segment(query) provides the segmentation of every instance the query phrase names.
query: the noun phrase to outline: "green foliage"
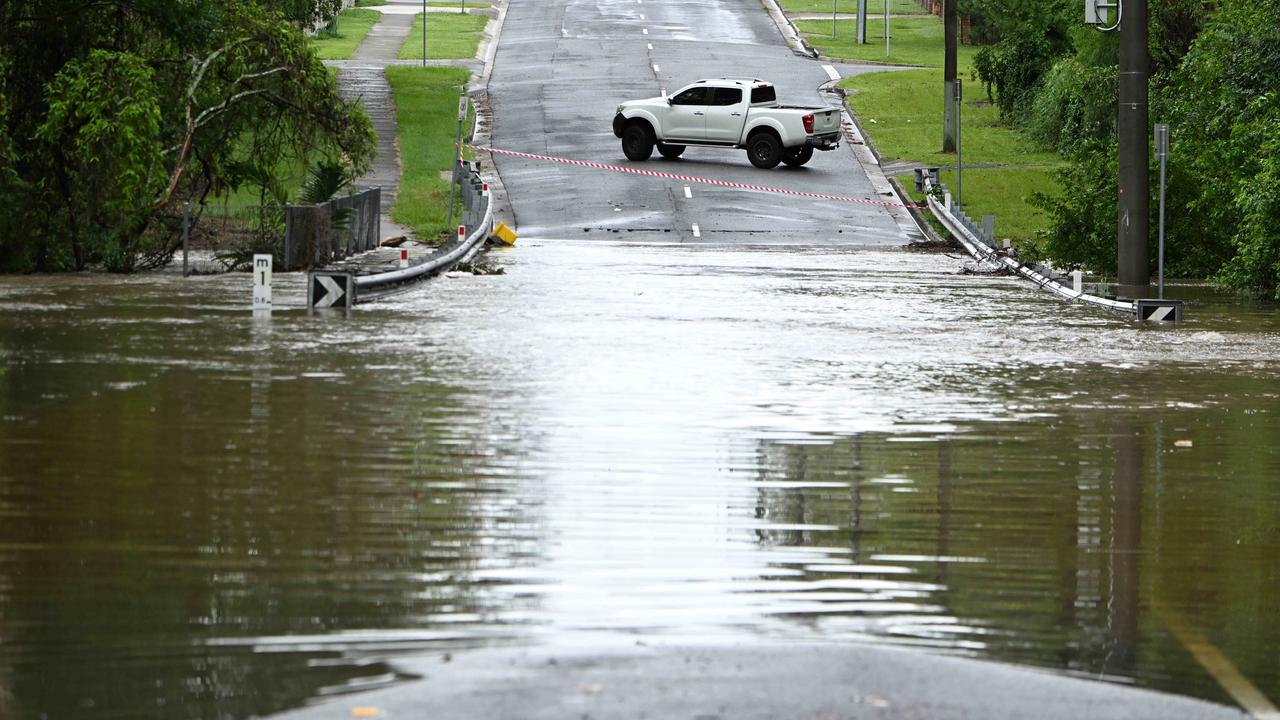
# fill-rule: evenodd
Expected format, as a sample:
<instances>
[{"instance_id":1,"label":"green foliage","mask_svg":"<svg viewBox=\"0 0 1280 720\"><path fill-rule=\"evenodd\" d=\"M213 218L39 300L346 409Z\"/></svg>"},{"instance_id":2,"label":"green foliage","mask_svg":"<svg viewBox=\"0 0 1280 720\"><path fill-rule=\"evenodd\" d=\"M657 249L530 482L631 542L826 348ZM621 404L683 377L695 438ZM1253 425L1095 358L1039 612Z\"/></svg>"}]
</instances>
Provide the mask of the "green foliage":
<instances>
[{"instance_id":1,"label":"green foliage","mask_svg":"<svg viewBox=\"0 0 1280 720\"><path fill-rule=\"evenodd\" d=\"M366 168L375 146L372 128L362 109L340 98L332 75L314 55L296 23L281 13L324 12L326 0L290 4L265 0L117 0L111 3L14 0L0 4L0 205L0 270L45 271L94 267L124 270L166 262L179 238L178 208L185 202L199 203L252 181L267 191L279 182L274 170L319 154L342 158L353 173Z\"/></svg>"},{"instance_id":2,"label":"green foliage","mask_svg":"<svg viewBox=\"0 0 1280 720\"><path fill-rule=\"evenodd\" d=\"M996 46L988 46L980 49L974 59L974 69L980 81L984 84L989 99L996 103L1003 118L1016 121L1024 119L1028 114L1038 84L1057 56L1059 51L1043 32L1033 28Z\"/></svg>"},{"instance_id":3,"label":"green foliage","mask_svg":"<svg viewBox=\"0 0 1280 720\"><path fill-rule=\"evenodd\" d=\"M1080 148L1069 165L1057 171L1054 176L1062 190L1057 194L1034 193L1032 204L1046 211L1051 217L1049 228L1023 247L1024 257L1030 260L1049 258L1068 265L1106 271L1116 266L1117 198L1117 153L1114 139L1090 141Z\"/></svg>"},{"instance_id":4,"label":"green foliage","mask_svg":"<svg viewBox=\"0 0 1280 720\"><path fill-rule=\"evenodd\" d=\"M1241 183L1234 202L1241 215L1239 227L1232 240L1236 255L1219 271L1218 280L1227 285L1280 299L1280 188L1280 121L1273 117L1263 132L1266 137L1260 148L1259 172L1251 182Z\"/></svg>"},{"instance_id":5,"label":"green foliage","mask_svg":"<svg viewBox=\"0 0 1280 720\"><path fill-rule=\"evenodd\" d=\"M1078 147L1092 140L1102 140L1114 138L1116 131L1116 101L1118 77L1116 66L1094 66L1083 64L1071 57L1057 62L1045 76L1038 92L1033 95L1030 108L1025 121L1025 127L1035 142L1068 156Z\"/></svg>"},{"instance_id":6,"label":"green foliage","mask_svg":"<svg viewBox=\"0 0 1280 720\"><path fill-rule=\"evenodd\" d=\"M130 271L139 253L137 229L143 226L152 209L149 204L163 175L159 128L161 113L152 71L138 56L93 49L86 58L69 61L45 88L49 111L36 134L53 161L56 183L63 188L63 203L50 208L49 228L69 241L75 268L84 266L86 257L101 258L109 270Z\"/></svg>"},{"instance_id":7,"label":"green foliage","mask_svg":"<svg viewBox=\"0 0 1280 720\"><path fill-rule=\"evenodd\" d=\"M985 44L1001 43L1015 40L1025 35L1030 30L1041 36L1049 45L1056 56L1070 50L1070 28L1078 24L1082 11L1077 0L960 0L957 9L960 15L970 17L972 38L974 42Z\"/></svg>"}]
</instances>

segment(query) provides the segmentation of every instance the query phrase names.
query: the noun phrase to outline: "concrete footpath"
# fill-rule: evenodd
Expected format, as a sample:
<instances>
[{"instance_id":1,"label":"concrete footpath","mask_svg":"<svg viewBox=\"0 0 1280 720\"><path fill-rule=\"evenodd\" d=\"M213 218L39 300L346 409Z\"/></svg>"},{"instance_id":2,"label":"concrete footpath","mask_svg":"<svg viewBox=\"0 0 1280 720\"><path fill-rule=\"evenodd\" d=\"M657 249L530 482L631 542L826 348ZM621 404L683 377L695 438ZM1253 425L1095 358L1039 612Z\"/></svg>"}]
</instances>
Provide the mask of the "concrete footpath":
<instances>
[{"instance_id":1,"label":"concrete footpath","mask_svg":"<svg viewBox=\"0 0 1280 720\"><path fill-rule=\"evenodd\" d=\"M401 246L408 250L411 260L415 261L434 252L433 246L422 243L412 230L393 221L390 214L398 199L399 182L403 169L398 141L398 126L394 97L386 75L386 68L391 65L417 65L420 61L398 60L399 51L410 35L420 4L403 0L392 0L386 5L374 8L381 11L381 16L349 60L330 61L326 64L335 68L341 94L348 99L361 99L377 136L377 153L369 171L356 180L357 187L381 187L381 239L403 236L410 240ZM362 274L398 267L399 249L381 249L351 257L332 265L329 269L345 269ZM426 64L465 67L474 73L483 69L483 62L472 60L431 60ZM451 8L428 8L435 12L459 12Z\"/></svg>"},{"instance_id":2,"label":"concrete footpath","mask_svg":"<svg viewBox=\"0 0 1280 720\"><path fill-rule=\"evenodd\" d=\"M428 718L435 720L609 720L620 719L759 720L786 718L790 720L1004 720L1025 719L1048 720L1244 720L1246 716L1234 709L1190 699L989 662L929 655L916 651L860 645L755 643L736 645L647 645L629 637L585 647L481 650L456 656L435 655L395 661L398 668L422 678L380 691L344 696L278 716L294 720L336 720L354 717L397 719Z\"/></svg>"}]
</instances>

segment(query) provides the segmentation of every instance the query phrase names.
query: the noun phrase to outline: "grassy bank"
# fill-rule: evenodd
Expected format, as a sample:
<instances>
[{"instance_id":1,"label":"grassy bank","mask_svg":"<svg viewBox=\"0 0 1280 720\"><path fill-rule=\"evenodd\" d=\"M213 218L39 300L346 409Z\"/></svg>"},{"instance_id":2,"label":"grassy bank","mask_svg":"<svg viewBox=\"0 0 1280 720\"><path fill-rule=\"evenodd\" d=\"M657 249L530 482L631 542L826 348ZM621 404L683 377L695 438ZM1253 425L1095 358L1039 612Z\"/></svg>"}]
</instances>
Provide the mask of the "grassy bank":
<instances>
[{"instance_id":1,"label":"grassy bank","mask_svg":"<svg viewBox=\"0 0 1280 720\"><path fill-rule=\"evenodd\" d=\"M390 66L386 72L393 92L398 122L398 138L403 166L397 203L390 214L394 220L413 229L420 239L429 242L450 237L454 229L446 226L450 182L441 178L441 173L451 170L457 121L459 86L467 82L471 72L460 68L436 67Z\"/></svg>"},{"instance_id":2,"label":"grassy bank","mask_svg":"<svg viewBox=\"0 0 1280 720\"><path fill-rule=\"evenodd\" d=\"M374 25L381 19L381 13L375 10L353 8L340 12L338 19L338 35L330 36L323 31L312 40L312 45L315 49L318 57L323 60L342 60L349 59Z\"/></svg>"},{"instance_id":3,"label":"grassy bank","mask_svg":"<svg viewBox=\"0 0 1280 720\"><path fill-rule=\"evenodd\" d=\"M830 58L866 62L927 67L942 67L944 59L942 22L936 18L890 18L890 54L886 56L883 38L884 18L872 18L867 20L867 44L856 44L856 23L852 20L840 20L835 23L836 37L831 37L831 21L815 20L796 21L795 25L805 39L823 55ZM958 48L957 57L962 76L966 77L977 48L963 44Z\"/></svg>"},{"instance_id":4,"label":"grassy bank","mask_svg":"<svg viewBox=\"0 0 1280 720\"><path fill-rule=\"evenodd\" d=\"M459 13L426 13L427 59L471 59L477 54L483 31L488 21L488 16ZM417 14L410 35L400 50L399 59L421 59L424 27L422 14Z\"/></svg>"},{"instance_id":5,"label":"grassy bank","mask_svg":"<svg viewBox=\"0 0 1280 720\"><path fill-rule=\"evenodd\" d=\"M955 153L941 153L944 90L942 66L944 59L942 24L935 18L891 19L891 62L921 66L922 70L890 71L847 77L839 85L848 92L848 104L859 118L870 139L885 160L911 162L943 168L942 181L954 189ZM972 60L978 48L962 45L958 50L958 75L964 83L965 101L961 113L961 136L964 165L964 205L971 216L996 215L997 236L1018 240L1032 237L1046 225L1043 213L1030 205L1029 198L1034 190L1051 194L1057 189L1050 172L1063 163L1058 154L1037 148L1021 131L1001 123L997 108L987 102L985 91L972 77ZM868 45L853 44L854 22L837 21L837 38L830 38L830 22L803 21L796 23L808 40L826 56L868 62L885 62L883 41L875 39L882 29L882 22L868 23ZM901 185L911 189L914 179L908 174L898 177Z\"/></svg>"},{"instance_id":6,"label":"grassy bank","mask_svg":"<svg viewBox=\"0 0 1280 720\"><path fill-rule=\"evenodd\" d=\"M831 13L833 9L833 0L780 0L779 4L784 11L789 14L804 13ZM921 7L919 3L914 0L889 0L889 10L892 15L928 14L928 10ZM835 0L835 12L842 14L855 14L857 10L857 0ZM867 13L869 17L882 16L884 11L884 0L867 0Z\"/></svg>"}]
</instances>

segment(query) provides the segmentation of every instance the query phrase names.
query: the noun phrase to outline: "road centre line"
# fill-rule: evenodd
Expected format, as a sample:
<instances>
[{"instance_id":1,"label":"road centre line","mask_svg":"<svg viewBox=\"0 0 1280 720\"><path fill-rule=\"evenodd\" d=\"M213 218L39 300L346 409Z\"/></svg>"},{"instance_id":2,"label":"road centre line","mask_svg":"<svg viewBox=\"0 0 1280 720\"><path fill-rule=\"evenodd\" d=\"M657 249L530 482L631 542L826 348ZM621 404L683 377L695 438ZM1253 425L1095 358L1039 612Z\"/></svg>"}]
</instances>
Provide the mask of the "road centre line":
<instances>
[{"instance_id":1,"label":"road centre line","mask_svg":"<svg viewBox=\"0 0 1280 720\"><path fill-rule=\"evenodd\" d=\"M698 224L692 224L692 233L695 238L701 238L701 233L700 228Z\"/></svg>"},{"instance_id":2,"label":"road centre line","mask_svg":"<svg viewBox=\"0 0 1280 720\"><path fill-rule=\"evenodd\" d=\"M656 73L660 72L660 67L656 64L654 64L653 67L654 72Z\"/></svg>"},{"instance_id":3,"label":"road centre line","mask_svg":"<svg viewBox=\"0 0 1280 720\"><path fill-rule=\"evenodd\" d=\"M649 33L648 29L646 28L642 28L642 32L644 35L648 35Z\"/></svg>"},{"instance_id":4,"label":"road centre line","mask_svg":"<svg viewBox=\"0 0 1280 720\"><path fill-rule=\"evenodd\" d=\"M580 167L618 172L729 188L788 195L793 196L887 207L927 207L920 205L905 205L901 203L833 195L727 181L648 170L632 167L604 164L559 157L535 154L468 144L464 146L477 151L536 160L546 161Z\"/></svg>"},{"instance_id":5,"label":"road centre line","mask_svg":"<svg viewBox=\"0 0 1280 720\"><path fill-rule=\"evenodd\" d=\"M692 197L691 189L690 186L686 185L685 187L684 185L684 193L686 198L688 199Z\"/></svg>"},{"instance_id":6,"label":"road centre line","mask_svg":"<svg viewBox=\"0 0 1280 720\"><path fill-rule=\"evenodd\" d=\"M1280 710L1247 679L1221 651L1177 612L1161 603L1155 603L1154 607L1171 632L1196 660L1247 713L1257 720L1280 720Z\"/></svg>"},{"instance_id":7,"label":"road centre line","mask_svg":"<svg viewBox=\"0 0 1280 720\"><path fill-rule=\"evenodd\" d=\"M648 43L647 46L648 50L652 51L654 49L652 43Z\"/></svg>"}]
</instances>

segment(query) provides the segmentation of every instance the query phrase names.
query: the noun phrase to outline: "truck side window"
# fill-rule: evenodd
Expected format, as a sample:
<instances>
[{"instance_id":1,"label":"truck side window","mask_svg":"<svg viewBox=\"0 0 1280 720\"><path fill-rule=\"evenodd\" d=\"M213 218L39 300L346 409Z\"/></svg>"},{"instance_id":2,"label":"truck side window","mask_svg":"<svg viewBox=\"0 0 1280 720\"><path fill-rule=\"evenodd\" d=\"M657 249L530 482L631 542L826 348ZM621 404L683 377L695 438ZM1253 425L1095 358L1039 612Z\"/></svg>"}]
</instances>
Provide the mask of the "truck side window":
<instances>
[{"instance_id":1,"label":"truck side window","mask_svg":"<svg viewBox=\"0 0 1280 720\"><path fill-rule=\"evenodd\" d=\"M742 100L742 90L739 88L728 88L721 87L713 89L715 90L709 105L716 106L732 106L740 104Z\"/></svg>"},{"instance_id":2,"label":"truck side window","mask_svg":"<svg viewBox=\"0 0 1280 720\"><path fill-rule=\"evenodd\" d=\"M753 87L751 95L751 102L754 104L761 103L776 102L776 94L773 86L765 86L763 87Z\"/></svg>"},{"instance_id":3,"label":"truck side window","mask_svg":"<svg viewBox=\"0 0 1280 720\"><path fill-rule=\"evenodd\" d=\"M672 97L671 105L707 105L708 88L704 86L689 88Z\"/></svg>"}]
</instances>

